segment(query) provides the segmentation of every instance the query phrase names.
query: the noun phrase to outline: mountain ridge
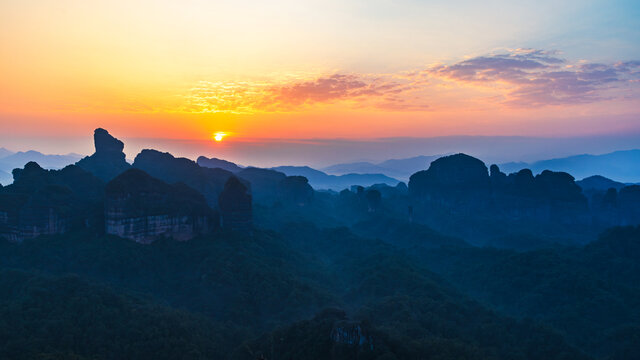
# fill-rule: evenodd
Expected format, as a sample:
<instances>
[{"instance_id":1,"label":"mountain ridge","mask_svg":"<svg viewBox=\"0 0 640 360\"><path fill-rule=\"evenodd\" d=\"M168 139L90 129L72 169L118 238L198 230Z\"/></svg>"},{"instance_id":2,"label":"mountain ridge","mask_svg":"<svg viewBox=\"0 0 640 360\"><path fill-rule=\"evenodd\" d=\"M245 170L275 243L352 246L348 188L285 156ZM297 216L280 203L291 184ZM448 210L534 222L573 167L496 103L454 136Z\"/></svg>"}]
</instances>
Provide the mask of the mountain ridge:
<instances>
[{"instance_id":1,"label":"mountain ridge","mask_svg":"<svg viewBox=\"0 0 640 360\"><path fill-rule=\"evenodd\" d=\"M640 149L632 149L628 150L621 150L603 154L596 155L590 154L582 154L570 156L536 161L531 163L515 162L500 164L500 168L507 172L516 172L524 168L528 168L535 173L539 173L545 170L562 171L570 173L577 179L582 179L596 175L600 175L618 182L627 183L634 183L640 181Z\"/></svg>"},{"instance_id":2,"label":"mountain ridge","mask_svg":"<svg viewBox=\"0 0 640 360\"><path fill-rule=\"evenodd\" d=\"M629 149L627 150L619 150L602 154L583 154L539 160L531 162L516 161L496 164L506 173L515 173L523 169L530 169L534 174L538 174L545 170L560 171L570 173L577 179L583 179L591 176L598 175L623 183L635 183L640 182L640 149ZM397 159L390 159L378 162L370 161L363 161L348 163L340 163L324 167L319 169L329 174L338 175L350 173L370 173L374 171L399 180L406 181L412 174L422 170L426 170L431 162L448 154L439 155L422 155L413 157Z\"/></svg>"},{"instance_id":3,"label":"mountain ridge","mask_svg":"<svg viewBox=\"0 0 640 360\"><path fill-rule=\"evenodd\" d=\"M376 184L385 184L393 186L397 185L401 181L379 173L371 174L369 173L365 174L351 173L340 175L330 175L322 171L306 166L278 166L270 169L282 172L289 176L303 176L307 178L310 184L315 189L325 189L337 191L347 188L353 185L358 185L366 187Z\"/></svg>"}]
</instances>

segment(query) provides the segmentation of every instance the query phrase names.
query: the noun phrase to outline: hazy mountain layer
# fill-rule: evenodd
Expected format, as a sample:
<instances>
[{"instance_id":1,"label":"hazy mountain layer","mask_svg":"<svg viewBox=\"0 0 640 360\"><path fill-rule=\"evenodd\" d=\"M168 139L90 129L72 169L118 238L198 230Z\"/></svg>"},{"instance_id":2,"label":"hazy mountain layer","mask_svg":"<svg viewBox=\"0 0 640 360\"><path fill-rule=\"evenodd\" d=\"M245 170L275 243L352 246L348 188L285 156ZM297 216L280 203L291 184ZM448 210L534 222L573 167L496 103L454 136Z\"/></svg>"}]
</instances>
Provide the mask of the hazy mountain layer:
<instances>
[{"instance_id":1,"label":"hazy mountain layer","mask_svg":"<svg viewBox=\"0 0 640 360\"><path fill-rule=\"evenodd\" d=\"M385 175L378 173L350 173L342 175L329 175L321 171L305 166L279 166L272 169L285 173L290 176L304 176L309 180L309 184L316 189L327 189L339 191L354 185L358 185L367 187L376 184L386 184L392 186L397 185L399 181Z\"/></svg>"},{"instance_id":2,"label":"hazy mountain layer","mask_svg":"<svg viewBox=\"0 0 640 360\"><path fill-rule=\"evenodd\" d=\"M405 181L415 172L426 169L432 161L441 156L419 156L415 157L402 159L392 159L377 163L363 162L345 163L333 165L321 169L329 174L340 175L355 173L358 174L382 174Z\"/></svg>"},{"instance_id":3,"label":"hazy mountain layer","mask_svg":"<svg viewBox=\"0 0 640 360\"><path fill-rule=\"evenodd\" d=\"M57 155L50 155L41 153L37 151L31 150L24 152L20 152L12 153L5 149L0 149L0 184L7 185L13 181L11 174L12 170L16 168L21 168L30 161L36 162L42 167L46 169L60 169L66 166L74 163L81 159L82 156L77 154Z\"/></svg>"},{"instance_id":4,"label":"hazy mountain layer","mask_svg":"<svg viewBox=\"0 0 640 360\"><path fill-rule=\"evenodd\" d=\"M570 173L576 178L580 179L595 175L600 175L624 183L633 183L640 182L640 150L629 150L625 151L620 151L599 155L589 155L587 154L539 161L531 163L508 163L500 165L501 169L506 172L515 172L525 168L529 168L536 174L545 170L562 171Z\"/></svg>"}]
</instances>

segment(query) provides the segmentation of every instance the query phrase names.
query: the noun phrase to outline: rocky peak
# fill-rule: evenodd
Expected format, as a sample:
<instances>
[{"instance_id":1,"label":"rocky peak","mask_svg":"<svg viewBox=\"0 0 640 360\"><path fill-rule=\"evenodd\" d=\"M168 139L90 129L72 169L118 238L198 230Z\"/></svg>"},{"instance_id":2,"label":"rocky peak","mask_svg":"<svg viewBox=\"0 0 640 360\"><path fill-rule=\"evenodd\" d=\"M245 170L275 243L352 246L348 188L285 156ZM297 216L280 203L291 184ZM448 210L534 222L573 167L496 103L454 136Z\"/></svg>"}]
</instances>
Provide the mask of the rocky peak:
<instances>
[{"instance_id":1,"label":"rocky peak","mask_svg":"<svg viewBox=\"0 0 640 360\"><path fill-rule=\"evenodd\" d=\"M535 177L535 181L539 196L553 200L586 202L586 198L582 194L582 190L575 182L574 177L567 173L563 172L556 172L548 170L544 170L543 172Z\"/></svg>"},{"instance_id":2,"label":"rocky peak","mask_svg":"<svg viewBox=\"0 0 640 360\"><path fill-rule=\"evenodd\" d=\"M433 195L439 196L453 192L481 192L489 187L489 177L488 170L485 164L480 160L465 154L459 154L442 157L432 162L428 169L414 174L410 177L409 186L409 192L416 196Z\"/></svg>"},{"instance_id":3,"label":"rocky peak","mask_svg":"<svg viewBox=\"0 0 640 360\"><path fill-rule=\"evenodd\" d=\"M46 176L47 170L44 170L40 165L35 162L31 161L26 164L23 169L17 168L12 171L13 179L16 184L20 179L25 180L29 179L40 178Z\"/></svg>"},{"instance_id":4,"label":"rocky peak","mask_svg":"<svg viewBox=\"0 0 640 360\"><path fill-rule=\"evenodd\" d=\"M94 131L94 137L95 153L82 159L75 164L83 169L92 173L103 181L107 182L131 167L126 161L123 150L124 146L123 142L112 136L104 129L99 128Z\"/></svg>"},{"instance_id":5,"label":"rocky peak","mask_svg":"<svg viewBox=\"0 0 640 360\"><path fill-rule=\"evenodd\" d=\"M303 205L309 203L313 197L314 191L312 187L308 183L308 178L301 176L288 176L280 182L278 189L281 199L287 202L292 202L298 205Z\"/></svg>"},{"instance_id":6,"label":"rocky peak","mask_svg":"<svg viewBox=\"0 0 640 360\"><path fill-rule=\"evenodd\" d=\"M109 134L107 130L100 128L94 130L94 137L95 153L123 153L124 143L118 139Z\"/></svg>"},{"instance_id":7,"label":"rocky peak","mask_svg":"<svg viewBox=\"0 0 640 360\"><path fill-rule=\"evenodd\" d=\"M507 182L507 175L501 171L500 171L499 167L495 164L494 164L490 166L490 179L492 184L494 188L503 187Z\"/></svg>"},{"instance_id":8,"label":"rocky peak","mask_svg":"<svg viewBox=\"0 0 640 360\"><path fill-rule=\"evenodd\" d=\"M208 168L199 166L196 162L186 158L175 157L169 153L166 153L150 149L144 149L136 156L133 167L144 171L154 177L169 183L174 183L181 182L186 184L203 194L211 207L215 208L218 204L218 196L222 191L226 182L232 174L230 171L218 168Z\"/></svg>"}]
</instances>

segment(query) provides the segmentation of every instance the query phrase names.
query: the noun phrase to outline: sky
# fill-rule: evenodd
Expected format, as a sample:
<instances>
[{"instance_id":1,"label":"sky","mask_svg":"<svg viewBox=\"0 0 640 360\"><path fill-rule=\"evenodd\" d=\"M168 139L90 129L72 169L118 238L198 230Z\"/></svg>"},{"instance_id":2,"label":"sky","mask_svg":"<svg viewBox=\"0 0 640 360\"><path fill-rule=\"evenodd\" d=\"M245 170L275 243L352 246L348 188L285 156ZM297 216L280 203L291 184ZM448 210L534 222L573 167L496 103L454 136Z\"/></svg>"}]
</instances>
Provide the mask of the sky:
<instances>
[{"instance_id":1,"label":"sky","mask_svg":"<svg viewBox=\"0 0 640 360\"><path fill-rule=\"evenodd\" d=\"M371 144L390 139L427 139L457 136L518 136L541 138L590 138L640 135L640 3L636 1L403 1L381 0L266 1L60 0L4 0L0 2L0 145L15 150L40 149L55 153L91 153L90 135L95 127L104 127L117 136L147 146L179 143L175 151L191 157L197 152L258 164L267 156L280 157L288 162L304 162L310 153L327 152L316 161L330 162L338 143ZM366 147L353 146L340 155L352 159L371 158ZM391 149L389 155L419 155L425 148L404 146L402 152ZM568 152L597 152L588 142L575 142L584 144ZM216 131L228 134L220 143L211 140Z\"/></svg>"}]
</instances>

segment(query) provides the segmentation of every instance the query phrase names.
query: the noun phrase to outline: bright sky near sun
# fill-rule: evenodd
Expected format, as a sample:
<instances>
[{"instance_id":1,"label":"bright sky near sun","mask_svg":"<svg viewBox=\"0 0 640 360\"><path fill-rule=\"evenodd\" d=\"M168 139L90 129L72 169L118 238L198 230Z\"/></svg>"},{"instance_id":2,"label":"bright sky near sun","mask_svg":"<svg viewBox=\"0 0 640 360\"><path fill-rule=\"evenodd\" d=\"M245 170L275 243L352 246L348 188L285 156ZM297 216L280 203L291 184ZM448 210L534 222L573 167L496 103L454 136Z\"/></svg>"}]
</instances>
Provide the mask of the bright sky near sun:
<instances>
[{"instance_id":1,"label":"bright sky near sun","mask_svg":"<svg viewBox=\"0 0 640 360\"><path fill-rule=\"evenodd\" d=\"M640 131L640 4L636 1L403 1L381 0L264 1L56 0L5 0L0 3L0 132L7 136L66 136L87 135L98 125L122 136L182 139L211 139L217 131L232 134L225 141L243 139L378 138L382 137L460 135L580 135Z\"/></svg>"}]
</instances>

